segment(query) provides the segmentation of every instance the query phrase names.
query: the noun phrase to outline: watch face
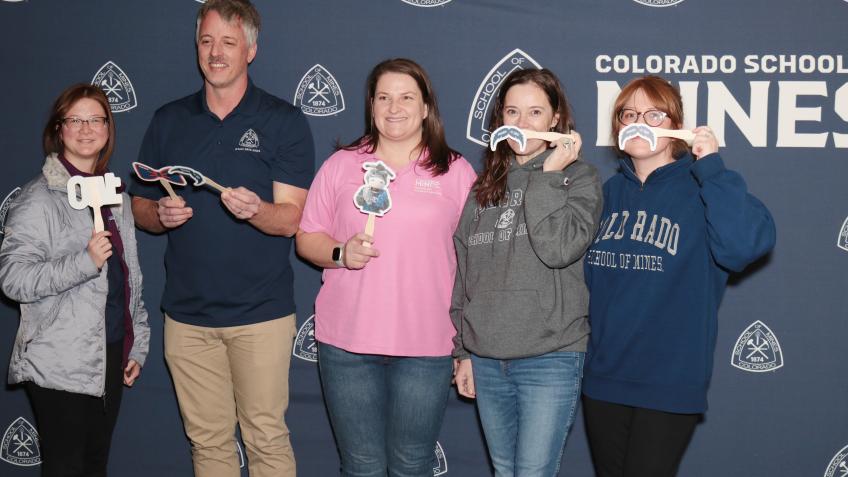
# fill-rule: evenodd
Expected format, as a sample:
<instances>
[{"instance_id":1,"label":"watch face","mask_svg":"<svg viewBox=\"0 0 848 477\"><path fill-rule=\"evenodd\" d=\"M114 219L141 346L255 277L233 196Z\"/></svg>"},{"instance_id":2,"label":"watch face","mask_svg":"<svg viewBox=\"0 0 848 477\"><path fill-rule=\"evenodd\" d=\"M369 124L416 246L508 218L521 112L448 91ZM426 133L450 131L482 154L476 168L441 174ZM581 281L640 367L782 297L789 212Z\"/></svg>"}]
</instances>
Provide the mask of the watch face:
<instances>
[{"instance_id":1,"label":"watch face","mask_svg":"<svg viewBox=\"0 0 848 477\"><path fill-rule=\"evenodd\" d=\"M341 257L341 247L334 247L332 253L332 260L335 261L339 261Z\"/></svg>"}]
</instances>

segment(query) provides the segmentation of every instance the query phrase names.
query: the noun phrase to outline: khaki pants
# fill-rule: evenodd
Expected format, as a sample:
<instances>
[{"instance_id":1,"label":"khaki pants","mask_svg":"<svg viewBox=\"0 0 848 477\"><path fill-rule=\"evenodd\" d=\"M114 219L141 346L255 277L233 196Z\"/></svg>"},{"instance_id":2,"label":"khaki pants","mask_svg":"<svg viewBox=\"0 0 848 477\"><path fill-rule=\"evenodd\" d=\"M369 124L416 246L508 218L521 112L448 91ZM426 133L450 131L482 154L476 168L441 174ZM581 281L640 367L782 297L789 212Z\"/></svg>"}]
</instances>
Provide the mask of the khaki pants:
<instances>
[{"instance_id":1,"label":"khaki pants","mask_svg":"<svg viewBox=\"0 0 848 477\"><path fill-rule=\"evenodd\" d=\"M236 423L240 425L251 477L280 476L296 476L295 461L284 416L288 403L288 374L296 325L294 314L282 318L250 325L216 328L189 325L175 321L166 315L164 337L165 357L172 376L186 433L191 441L195 477L238 477L240 473L234 436Z\"/></svg>"}]
</instances>

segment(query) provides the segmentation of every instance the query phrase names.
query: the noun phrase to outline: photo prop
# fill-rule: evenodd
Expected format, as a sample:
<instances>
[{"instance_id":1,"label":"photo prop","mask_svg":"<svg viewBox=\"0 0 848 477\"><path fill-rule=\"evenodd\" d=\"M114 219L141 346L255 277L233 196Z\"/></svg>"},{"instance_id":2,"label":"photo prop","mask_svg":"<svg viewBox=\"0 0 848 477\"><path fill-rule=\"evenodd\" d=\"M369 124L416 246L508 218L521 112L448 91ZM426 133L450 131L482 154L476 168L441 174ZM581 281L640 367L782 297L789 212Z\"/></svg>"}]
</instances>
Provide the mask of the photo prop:
<instances>
[{"instance_id":1,"label":"photo prop","mask_svg":"<svg viewBox=\"0 0 848 477\"><path fill-rule=\"evenodd\" d=\"M185 166L172 166L168 168L168 174L176 174L184 176L187 176L192 179L193 186L198 187L203 185L207 185L221 192L228 190L228 188L223 186L204 175L195 169Z\"/></svg>"},{"instance_id":2,"label":"photo prop","mask_svg":"<svg viewBox=\"0 0 848 477\"><path fill-rule=\"evenodd\" d=\"M373 162L363 162L364 176L364 185L359 187L353 197L354 203L361 212L369 215L365 230L366 234L373 236L376 216L382 216L391 209L392 203L388 188L390 181L396 178L395 172L380 160Z\"/></svg>"},{"instance_id":3,"label":"photo prop","mask_svg":"<svg viewBox=\"0 0 848 477\"><path fill-rule=\"evenodd\" d=\"M171 185L186 186L187 182L183 176L178 174L172 174L167 171L171 166L166 166L158 170L139 162L133 162L132 166L136 174L141 180L151 182L159 181L161 185L165 188L171 198L175 200L178 198Z\"/></svg>"},{"instance_id":4,"label":"photo prop","mask_svg":"<svg viewBox=\"0 0 848 477\"><path fill-rule=\"evenodd\" d=\"M90 206L93 210L95 232L103 232L105 228L100 209L104 205L115 205L122 204L122 196L117 191L121 184L121 180L112 173L107 173L103 176L92 176L88 177L76 176L71 177L67 183L68 201L72 208L80 210Z\"/></svg>"},{"instance_id":5,"label":"photo prop","mask_svg":"<svg viewBox=\"0 0 848 477\"><path fill-rule=\"evenodd\" d=\"M498 143L507 139L513 139L519 146L520 151L525 151L527 139L540 139L552 143L558 141L574 141L573 135L554 132L542 132L519 128L515 126L505 126L498 127L491 135L490 138L490 150L495 151Z\"/></svg>"},{"instance_id":6,"label":"photo prop","mask_svg":"<svg viewBox=\"0 0 848 477\"><path fill-rule=\"evenodd\" d=\"M623 150L624 146L627 141L636 137L640 137L648 142L651 151L656 151L657 137L669 137L679 139L684 141L691 147L695 137L695 133L689 130L675 130L652 127L645 124L633 123L621 129L618 138L618 143L619 149Z\"/></svg>"}]
</instances>

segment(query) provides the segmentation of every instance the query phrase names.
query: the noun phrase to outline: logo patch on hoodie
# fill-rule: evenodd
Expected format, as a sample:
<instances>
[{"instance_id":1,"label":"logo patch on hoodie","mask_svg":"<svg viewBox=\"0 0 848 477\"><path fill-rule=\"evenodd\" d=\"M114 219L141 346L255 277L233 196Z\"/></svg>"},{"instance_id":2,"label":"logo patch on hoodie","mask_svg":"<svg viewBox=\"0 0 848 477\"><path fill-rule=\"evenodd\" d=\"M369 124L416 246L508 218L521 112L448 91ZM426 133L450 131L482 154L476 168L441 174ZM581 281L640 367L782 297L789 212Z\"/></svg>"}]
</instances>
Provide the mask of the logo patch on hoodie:
<instances>
[{"instance_id":1,"label":"logo patch on hoodie","mask_svg":"<svg viewBox=\"0 0 848 477\"><path fill-rule=\"evenodd\" d=\"M496 223L496 228L501 229L507 228L511 226L515 217L515 213L513 209L507 209L501 214Z\"/></svg>"},{"instance_id":2,"label":"logo patch on hoodie","mask_svg":"<svg viewBox=\"0 0 848 477\"><path fill-rule=\"evenodd\" d=\"M757 320L744 330L736 342L731 359L731 364L735 367L744 371L753 372L760 372L773 371L783 366L782 349L776 337L770 328L762 322Z\"/></svg>"}]
</instances>

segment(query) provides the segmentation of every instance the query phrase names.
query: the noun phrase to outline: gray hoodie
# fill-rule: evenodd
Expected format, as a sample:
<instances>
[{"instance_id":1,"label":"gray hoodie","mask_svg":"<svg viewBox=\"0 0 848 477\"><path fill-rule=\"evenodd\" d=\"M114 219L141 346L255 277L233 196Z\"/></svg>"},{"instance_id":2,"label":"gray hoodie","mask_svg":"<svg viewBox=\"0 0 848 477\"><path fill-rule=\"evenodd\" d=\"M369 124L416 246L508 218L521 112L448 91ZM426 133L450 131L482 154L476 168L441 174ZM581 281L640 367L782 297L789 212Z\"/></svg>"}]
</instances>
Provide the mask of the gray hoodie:
<instances>
[{"instance_id":1,"label":"gray hoodie","mask_svg":"<svg viewBox=\"0 0 848 477\"><path fill-rule=\"evenodd\" d=\"M585 351L589 334L588 313L588 293L583 276L583 255L595 234L602 209L602 188L596 169L582 160L575 161L562 171L543 172L542 165L550 150L520 166L513 158L507 180L507 196L499 205L485 208L478 207L473 189L466 203L454 239L457 255L457 270L451 306L451 317L457 330L453 355L462 359L469 357L469 353L497 359L509 359L537 356L553 351Z\"/></svg>"}]
</instances>

